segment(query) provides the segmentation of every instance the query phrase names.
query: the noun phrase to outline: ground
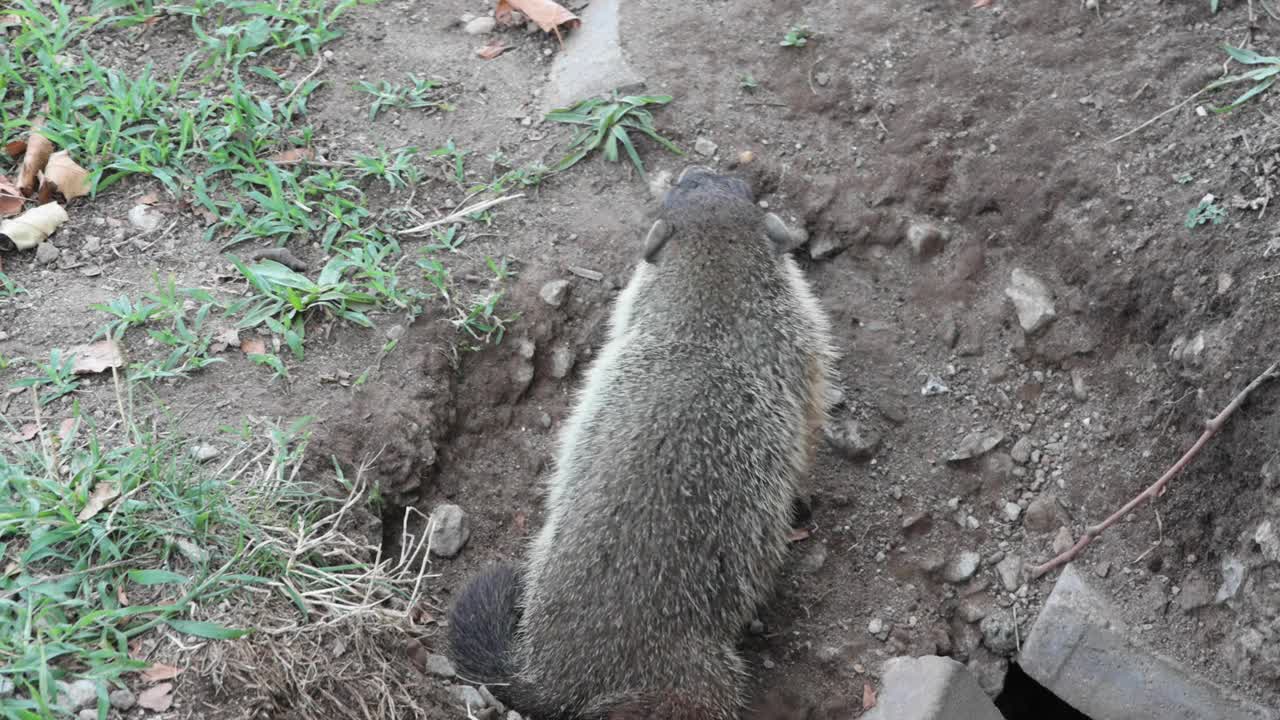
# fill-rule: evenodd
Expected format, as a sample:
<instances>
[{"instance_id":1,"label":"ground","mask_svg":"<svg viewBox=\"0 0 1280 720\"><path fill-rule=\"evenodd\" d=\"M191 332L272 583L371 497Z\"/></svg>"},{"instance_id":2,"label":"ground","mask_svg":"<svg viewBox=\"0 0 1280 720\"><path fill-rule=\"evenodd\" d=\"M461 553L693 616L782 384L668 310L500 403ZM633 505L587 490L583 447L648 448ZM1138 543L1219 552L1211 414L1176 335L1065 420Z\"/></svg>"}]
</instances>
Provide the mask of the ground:
<instances>
[{"instance_id":1,"label":"ground","mask_svg":"<svg viewBox=\"0 0 1280 720\"><path fill-rule=\"evenodd\" d=\"M1066 1L861 3L785 0L691 3L637 0L623 7L621 32L630 63L669 104L654 111L657 128L693 158L636 139L649 176L595 155L540 182L492 189L476 198L518 193L481 222L459 223L452 251L440 236L391 233L451 213L506 170L558 162L572 131L543 118L542 88L558 45L554 37L513 27L495 32L512 49L490 61L474 54L492 36L467 34L457 18L493 10L473 0L350 5L329 24L344 33L305 53L284 49L245 58L242 85L279 106L299 80L323 81L307 98L305 120L256 131L254 150L262 158L293 145L314 149L307 172L340 171L380 148L419 148L409 187L353 175L370 215L353 226L387 233L362 245L330 245L321 226L238 240L238 227L206 224L239 204L260 215L269 198L243 203L226 184L218 206L202 211L187 176L171 189L157 173L137 172L67 207L72 219L51 238L62 256L42 265L33 250L3 254L3 274L23 291L0 301L0 347L6 385L39 376L52 351L87 342L112 318L92 305L154 292L156 275L227 301L257 296L224 255L283 243L316 274L338 247L390 247L404 287L431 291L417 260L435 257L453 271L449 297L379 295L369 328L317 310L307 315L303 358L266 324L240 333L266 342L256 363L232 346L218 363L171 378L95 376L39 409L43 418L93 417L109 438L118 424L153 426L239 461L246 440L305 416L313 419L299 476L336 498L335 465L360 499L336 524L370 562L377 547L398 558L434 506L454 502L466 511L472 536L458 557L433 559L411 598L391 593L385 613L365 612L350 622L288 619L288 630L204 643L171 633L148 639L156 656L189 668L175 680L173 717L466 717L442 681L426 674L422 657L444 649L440 624L453 593L486 562L516 559L541 520L540 488L574 388L601 341L610 300L626 280L655 205L650 185L694 160L745 174L765 204L812 238L797 255L835 325L844 397L831 428L855 426L864 446L826 444L811 479L814 517L758 633L745 641L759 694L783 687L821 707L857 709L882 660L898 654L950 654L970 663L992 690L1004 661L981 642L981 617L1011 618L1024 637L1055 576L1000 578L997 564L1047 561L1062 527L1074 538L1151 483L1191 445L1208 419L1280 355L1280 243L1268 211L1277 172L1275 93L1265 91L1229 113L1214 113L1251 84L1209 92L1144 126L1228 71L1223 45L1273 52L1278 28L1261 2L1111 0L1094 9ZM1257 391L1162 498L1102 535L1079 559L1156 649L1268 706L1280 706L1278 580L1280 387ZM167 83L197 39L187 15L146 4L114 7L158 20L128 28L100 25L75 52L133 77L145 57ZM430 95L451 108L390 108L372 120L361 81L405 84L407 73L443 81ZM1007 294L1016 268L1038 279L1053 298L1055 317L1028 333ZM120 342L137 363L167 355L155 321L126 330ZM189 613L244 627L254 604L235 597ZM220 99L240 86L229 68L186 81L196 95ZM13 429L39 420L27 393L10 393L1 408ZM13 81L5 101L5 131L18 138L30 113ZM151 193L162 224L146 233L126 218ZM951 460L971 432L1001 442L973 459ZM569 280L568 300L556 308L539 297L546 282ZM498 290L504 293L479 326L458 321ZM1228 597L1214 597L1237 564L1246 578ZM804 48L780 45L789 28L810 28ZM360 687L371 676L396 679L395 693ZM210 320L221 328L240 319L220 303ZM445 146L466 152L460 178L450 154L427 156ZM966 552L982 559L973 578L956 566ZM14 460L39 437L6 446L4 463ZM117 158L81 149L91 170ZM281 88L248 68L266 66L286 80ZM710 156L693 151L699 138L715 144ZM1 532L15 556L26 544ZM183 314L205 301L186 293Z\"/></svg>"}]
</instances>

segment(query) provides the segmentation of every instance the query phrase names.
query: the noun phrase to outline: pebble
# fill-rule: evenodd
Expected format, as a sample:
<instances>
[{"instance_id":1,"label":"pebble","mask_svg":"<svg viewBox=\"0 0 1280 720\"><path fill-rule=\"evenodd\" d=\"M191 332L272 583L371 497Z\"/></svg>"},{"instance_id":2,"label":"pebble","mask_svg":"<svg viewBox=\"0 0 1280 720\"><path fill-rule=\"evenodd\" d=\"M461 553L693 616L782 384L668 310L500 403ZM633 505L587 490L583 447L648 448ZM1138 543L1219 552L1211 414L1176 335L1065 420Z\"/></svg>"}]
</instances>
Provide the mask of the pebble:
<instances>
[{"instance_id":1,"label":"pebble","mask_svg":"<svg viewBox=\"0 0 1280 720\"><path fill-rule=\"evenodd\" d=\"M824 435L828 445L845 457L851 460L865 460L870 458L874 455L880 444L881 438L877 432L866 427L857 420L847 419L828 423L824 427Z\"/></svg>"},{"instance_id":2,"label":"pebble","mask_svg":"<svg viewBox=\"0 0 1280 720\"><path fill-rule=\"evenodd\" d=\"M849 242L843 237L830 233L823 233L809 243L808 252L811 259L817 261L830 259L838 255L848 248Z\"/></svg>"},{"instance_id":3,"label":"pebble","mask_svg":"<svg viewBox=\"0 0 1280 720\"><path fill-rule=\"evenodd\" d=\"M946 238L943 232L936 226L930 223L919 222L912 224L908 227L906 237L913 254L918 258L923 260L931 258L941 253L945 246Z\"/></svg>"},{"instance_id":4,"label":"pebble","mask_svg":"<svg viewBox=\"0 0 1280 720\"><path fill-rule=\"evenodd\" d=\"M61 254L58 248L51 243L46 241L39 244L36 249L35 257L37 264L46 265L56 262Z\"/></svg>"},{"instance_id":5,"label":"pebble","mask_svg":"<svg viewBox=\"0 0 1280 720\"><path fill-rule=\"evenodd\" d=\"M163 220L162 216L148 205L135 205L128 213L128 221L136 228L144 232L151 232L157 230L160 226Z\"/></svg>"},{"instance_id":6,"label":"pebble","mask_svg":"<svg viewBox=\"0 0 1280 720\"><path fill-rule=\"evenodd\" d=\"M748 629L750 634L754 636L764 636L766 629L765 624L760 619L756 618L751 621Z\"/></svg>"},{"instance_id":7,"label":"pebble","mask_svg":"<svg viewBox=\"0 0 1280 720\"><path fill-rule=\"evenodd\" d=\"M1021 269L1015 268L1012 272L1009 286L1005 289L1005 295L1013 302L1020 326L1026 333L1034 333L1044 328L1055 319L1056 315L1054 300L1046 285L1038 278Z\"/></svg>"},{"instance_id":8,"label":"pebble","mask_svg":"<svg viewBox=\"0 0 1280 720\"><path fill-rule=\"evenodd\" d=\"M465 23L464 28L464 32L471 35L484 35L493 32L496 27L496 19L490 16L479 16Z\"/></svg>"},{"instance_id":9,"label":"pebble","mask_svg":"<svg viewBox=\"0 0 1280 720\"><path fill-rule=\"evenodd\" d=\"M1278 534L1274 523L1270 519L1262 521L1255 530L1253 536L1254 547L1268 562L1280 562L1280 534Z\"/></svg>"},{"instance_id":10,"label":"pebble","mask_svg":"<svg viewBox=\"0 0 1280 720\"><path fill-rule=\"evenodd\" d=\"M1188 613L1199 608L1209 605L1213 599L1213 590L1206 578L1198 571L1192 570L1184 577L1181 589L1177 596L1177 602L1183 611Z\"/></svg>"},{"instance_id":11,"label":"pebble","mask_svg":"<svg viewBox=\"0 0 1280 720\"><path fill-rule=\"evenodd\" d=\"M996 572L1002 587L1007 591L1012 592L1018 589L1021 583L1021 576L1023 563L1023 559L1017 555L1009 555L996 564Z\"/></svg>"},{"instance_id":12,"label":"pebble","mask_svg":"<svg viewBox=\"0 0 1280 720\"><path fill-rule=\"evenodd\" d=\"M957 615L963 622L970 623L978 622L985 618L991 611L991 598L984 593L979 593L962 599L957 607Z\"/></svg>"},{"instance_id":13,"label":"pebble","mask_svg":"<svg viewBox=\"0 0 1280 720\"><path fill-rule=\"evenodd\" d=\"M82 709L77 714L77 720L97 720L98 714L97 710L94 708Z\"/></svg>"},{"instance_id":14,"label":"pebble","mask_svg":"<svg viewBox=\"0 0 1280 720\"><path fill-rule=\"evenodd\" d=\"M136 696L129 688L120 688L109 693L109 702L112 708L125 712L132 709L136 704Z\"/></svg>"},{"instance_id":15,"label":"pebble","mask_svg":"<svg viewBox=\"0 0 1280 720\"><path fill-rule=\"evenodd\" d=\"M1062 526L1059 529L1052 543L1052 549L1055 555L1063 553L1070 549L1074 544L1074 538L1069 528Z\"/></svg>"},{"instance_id":16,"label":"pebble","mask_svg":"<svg viewBox=\"0 0 1280 720\"><path fill-rule=\"evenodd\" d=\"M552 349L550 360L551 362L550 373L555 379L563 379L567 377L573 368L576 359L573 350L567 345L563 344L559 344Z\"/></svg>"},{"instance_id":17,"label":"pebble","mask_svg":"<svg viewBox=\"0 0 1280 720\"><path fill-rule=\"evenodd\" d=\"M828 554L828 549L823 543L815 543L812 548L799 562L799 570L804 573L810 574L817 573L825 564Z\"/></svg>"},{"instance_id":18,"label":"pebble","mask_svg":"<svg viewBox=\"0 0 1280 720\"><path fill-rule=\"evenodd\" d=\"M430 539L431 553L437 556L447 558L455 557L469 539L470 529L466 514L459 506L452 504L444 504L435 508L430 515L431 532Z\"/></svg>"},{"instance_id":19,"label":"pebble","mask_svg":"<svg viewBox=\"0 0 1280 720\"><path fill-rule=\"evenodd\" d=\"M1111 564L1105 561L1097 564L1094 568L1095 575L1104 579L1109 576L1111 569Z\"/></svg>"},{"instance_id":20,"label":"pebble","mask_svg":"<svg viewBox=\"0 0 1280 720\"><path fill-rule=\"evenodd\" d=\"M982 456L997 447L1004 438L1004 433L994 430L970 433L962 439L956 451L947 458L948 462L961 462Z\"/></svg>"},{"instance_id":21,"label":"pebble","mask_svg":"<svg viewBox=\"0 0 1280 720\"><path fill-rule=\"evenodd\" d=\"M216 447L208 444L199 444L190 447L188 453L197 461L203 463L215 458L220 454L220 450Z\"/></svg>"},{"instance_id":22,"label":"pebble","mask_svg":"<svg viewBox=\"0 0 1280 720\"><path fill-rule=\"evenodd\" d=\"M1031 454L1034 449L1032 439L1028 436L1022 436L1014 445L1010 453L1014 461L1021 465L1025 465L1030 460Z\"/></svg>"},{"instance_id":23,"label":"pebble","mask_svg":"<svg viewBox=\"0 0 1280 720\"><path fill-rule=\"evenodd\" d=\"M429 654L426 659L426 668L429 674L446 679L450 679L456 677L456 670L454 665L448 657L440 654Z\"/></svg>"},{"instance_id":24,"label":"pebble","mask_svg":"<svg viewBox=\"0 0 1280 720\"><path fill-rule=\"evenodd\" d=\"M1046 532L1052 529L1057 524L1060 512L1056 495L1047 493L1032 500L1026 509L1023 516L1023 523L1025 528L1033 532Z\"/></svg>"},{"instance_id":25,"label":"pebble","mask_svg":"<svg viewBox=\"0 0 1280 720\"><path fill-rule=\"evenodd\" d=\"M957 584L967 581L976 573L981 561L981 557L977 552L966 551L961 553L950 561L943 569L943 578L946 582Z\"/></svg>"},{"instance_id":26,"label":"pebble","mask_svg":"<svg viewBox=\"0 0 1280 720\"><path fill-rule=\"evenodd\" d=\"M558 308L562 306L566 299L570 288L570 283L566 280L561 279L550 281L544 284L540 290L539 294L542 300L551 307Z\"/></svg>"},{"instance_id":27,"label":"pebble","mask_svg":"<svg viewBox=\"0 0 1280 720\"><path fill-rule=\"evenodd\" d=\"M983 618L979 627L982 634L984 644L995 653L1006 656L1011 655L1016 652L1018 643L1016 624L1010 612L1001 610L992 613Z\"/></svg>"},{"instance_id":28,"label":"pebble","mask_svg":"<svg viewBox=\"0 0 1280 720\"><path fill-rule=\"evenodd\" d=\"M874 618L869 622L867 627L868 633L882 641L886 641L892 628L891 624L879 618Z\"/></svg>"},{"instance_id":29,"label":"pebble","mask_svg":"<svg viewBox=\"0 0 1280 720\"><path fill-rule=\"evenodd\" d=\"M1245 565L1236 557L1227 556L1222 559L1221 569L1223 580L1214 598L1214 602L1219 604L1234 600L1242 587L1246 573Z\"/></svg>"},{"instance_id":30,"label":"pebble","mask_svg":"<svg viewBox=\"0 0 1280 720\"><path fill-rule=\"evenodd\" d=\"M78 711L95 703L97 698L97 687L94 681L86 679L81 679L70 683L60 685L60 696L59 703L69 708L73 711Z\"/></svg>"},{"instance_id":31,"label":"pebble","mask_svg":"<svg viewBox=\"0 0 1280 720\"><path fill-rule=\"evenodd\" d=\"M694 148L697 153L705 157L711 157L715 155L718 150L718 145L706 137L700 137L695 140Z\"/></svg>"},{"instance_id":32,"label":"pebble","mask_svg":"<svg viewBox=\"0 0 1280 720\"><path fill-rule=\"evenodd\" d=\"M1021 515L1022 509L1017 503L1011 502L1006 502L1002 510L1005 520L1011 523L1017 521Z\"/></svg>"},{"instance_id":33,"label":"pebble","mask_svg":"<svg viewBox=\"0 0 1280 720\"><path fill-rule=\"evenodd\" d=\"M517 712L513 710L509 710L505 716L505 720L523 720L522 716Z\"/></svg>"},{"instance_id":34,"label":"pebble","mask_svg":"<svg viewBox=\"0 0 1280 720\"><path fill-rule=\"evenodd\" d=\"M478 710L483 709L486 705L484 698L475 687L468 685L460 685L449 688L453 695L465 706L470 710Z\"/></svg>"}]
</instances>

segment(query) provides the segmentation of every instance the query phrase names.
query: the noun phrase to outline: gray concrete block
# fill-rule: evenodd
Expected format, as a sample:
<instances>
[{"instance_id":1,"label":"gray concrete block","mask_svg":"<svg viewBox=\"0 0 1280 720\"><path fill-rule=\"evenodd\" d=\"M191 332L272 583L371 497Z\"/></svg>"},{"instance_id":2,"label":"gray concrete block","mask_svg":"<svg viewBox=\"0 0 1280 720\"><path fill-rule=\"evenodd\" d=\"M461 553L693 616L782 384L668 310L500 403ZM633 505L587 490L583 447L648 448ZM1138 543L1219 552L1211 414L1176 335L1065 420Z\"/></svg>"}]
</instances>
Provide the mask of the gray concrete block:
<instances>
[{"instance_id":1,"label":"gray concrete block","mask_svg":"<svg viewBox=\"0 0 1280 720\"><path fill-rule=\"evenodd\" d=\"M1127 628L1107 598L1089 585L1072 566L1066 566L1022 648L1018 661L1027 674L1079 711L1098 720L1280 720L1280 713L1246 701L1225 689L1205 681L1178 664L1130 641Z\"/></svg>"},{"instance_id":2,"label":"gray concrete block","mask_svg":"<svg viewBox=\"0 0 1280 720\"><path fill-rule=\"evenodd\" d=\"M554 60L546 94L548 110L569 106L586 99L617 90L624 92L635 92L643 89L643 78L631 68L624 57L619 30L621 0L594 0L581 13L582 25L570 33L562 50Z\"/></svg>"},{"instance_id":3,"label":"gray concrete block","mask_svg":"<svg viewBox=\"0 0 1280 720\"><path fill-rule=\"evenodd\" d=\"M862 716L862 720L1003 720L1001 715L975 679L961 664L950 659L936 656L925 656L916 658L904 657L891 659L884 664L881 687L875 708Z\"/></svg>"}]
</instances>

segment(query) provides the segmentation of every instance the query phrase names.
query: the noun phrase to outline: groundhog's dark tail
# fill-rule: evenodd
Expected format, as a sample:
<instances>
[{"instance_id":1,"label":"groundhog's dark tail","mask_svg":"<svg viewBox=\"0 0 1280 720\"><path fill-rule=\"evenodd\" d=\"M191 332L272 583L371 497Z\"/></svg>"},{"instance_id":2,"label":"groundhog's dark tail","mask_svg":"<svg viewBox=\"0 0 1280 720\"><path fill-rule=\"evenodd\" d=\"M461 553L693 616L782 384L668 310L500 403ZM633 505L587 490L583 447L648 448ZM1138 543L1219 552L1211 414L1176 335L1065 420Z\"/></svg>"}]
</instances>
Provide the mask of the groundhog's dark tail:
<instances>
[{"instance_id":1,"label":"groundhog's dark tail","mask_svg":"<svg viewBox=\"0 0 1280 720\"><path fill-rule=\"evenodd\" d=\"M522 593L521 579L517 571L508 565L496 565L485 570L470 581L457 598L450 614L449 640L453 659L460 676L469 681L494 685L510 683L516 671L513 661L513 647L520 614L519 604Z\"/></svg>"}]
</instances>

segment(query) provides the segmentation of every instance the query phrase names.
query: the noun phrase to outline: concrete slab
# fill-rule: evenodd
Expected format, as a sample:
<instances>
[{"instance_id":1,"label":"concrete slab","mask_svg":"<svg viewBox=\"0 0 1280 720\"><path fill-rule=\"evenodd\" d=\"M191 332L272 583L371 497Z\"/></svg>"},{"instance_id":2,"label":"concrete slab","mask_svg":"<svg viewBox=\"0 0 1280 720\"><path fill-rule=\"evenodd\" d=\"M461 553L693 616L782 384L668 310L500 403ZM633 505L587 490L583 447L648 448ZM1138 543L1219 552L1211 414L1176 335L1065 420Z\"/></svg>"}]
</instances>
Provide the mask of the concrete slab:
<instances>
[{"instance_id":1,"label":"concrete slab","mask_svg":"<svg viewBox=\"0 0 1280 720\"><path fill-rule=\"evenodd\" d=\"M1107 597L1086 583L1083 577L1070 565L1063 572L1023 646L1018 661L1025 672L1064 701L1096 720L1280 720L1280 713L1249 702L1222 688L1204 681L1180 665L1130 641L1127 628Z\"/></svg>"},{"instance_id":2,"label":"concrete slab","mask_svg":"<svg viewBox=\"0 0 1280 720\"><path fill-rule=\"evenodd\" d=\"M936 656L924 656L919 658L902 657L889 660L885 664L876 706L863 716L861 720L1003 720L1001 715L975 679L961 664L950 659Z\"/></svg>"},{"instance_id":3,"label":"concrete slab","mask_svg":"<svg viewBox=\"0 0 1280 720\"><path fill-rule=\"evenodd\" d=\"M591 4L580 13L581 26L568 35L564 47L554 60L545 96L547 104L545 110L567 107L586 99L617 90L628 93L641 91L644 86L643 78L627 64L622 48L619 30L621 0L592 0Z\"/></svg>"}]
</instances>

